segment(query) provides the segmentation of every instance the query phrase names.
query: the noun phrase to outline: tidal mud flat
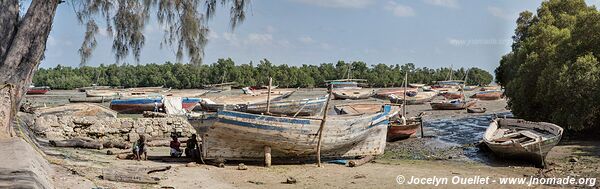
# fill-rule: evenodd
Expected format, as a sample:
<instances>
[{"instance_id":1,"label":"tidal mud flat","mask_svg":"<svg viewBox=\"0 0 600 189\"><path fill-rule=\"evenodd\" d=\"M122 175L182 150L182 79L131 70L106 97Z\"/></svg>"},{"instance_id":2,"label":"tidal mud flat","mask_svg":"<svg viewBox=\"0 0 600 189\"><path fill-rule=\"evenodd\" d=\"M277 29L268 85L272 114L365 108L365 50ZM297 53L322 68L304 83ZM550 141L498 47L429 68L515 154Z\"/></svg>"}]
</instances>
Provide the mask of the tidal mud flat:
<instances>
[{"instance_id":1,"label":"tidal mud flat","mask_svg":"<svg viewBox=\"0 0 600 189\"><path fill-rule=\"evenodd\" d=\"M387 143L385 154L376 158L373 162L359 167L351 168L336 164L328 163L322 168L316 167L314 163L294 164L275 164L269 168L263 167L261 163L245 162L248 170L238 170L239 162L226 162L223 169L213 165L193 164L178 162L120 160L106 154L107 149L98 150L88 149L59 148L46 146L42 149L55 172L51 177L56 188L158 188L162 187L185 188L263 188L267 187L288 188L359 188L394 188L401 187L396 180L399 174L407 178L432 176L443 177L473 177L477 176L498 178L503 177L590 177L599 178L600 149L598 141L574 140L565 139L550 152L547 158L548 168L542 170L534 167L531 163L499 159L475 146L479 140L493 116L510 116L510 111L505 109L506 100L495 101L480 101L477 106L487 108L488 112L481 114L470 114L463 110L433 111L429 105L410 105L407 109L409 117L425 111L424 124L425 138L420 138L420 132L415 137L400 141ZM131 166L166 166L173 166L169 171L151 173L152 177L160 178L159 185L137 184L109 181L99 178L105 168L121 168ZM26 98L33 103L51 105L63 103L66 96L76 96L81 94L69 92L53 91L50 96ZM301 89L289 98L296 99L308 98L325 95L325 89ZM164 156L168 154L168 147L150 147L149 156ZM358 101L342 100L332 100L333 105L351 102L386 102L372 98ZM444 188L460 188L469 187L480 188L489 186L459 185L445 185ZM489 187L522 188L524 185L501 185L492 183ZM431 188L431 185L412 185L411 187ZM288 183L290 177L294 179L295 183ZM561 187L544 185L539 187ZM234 95L238 91L230 91Z\"/></svg>"}]
</instances>

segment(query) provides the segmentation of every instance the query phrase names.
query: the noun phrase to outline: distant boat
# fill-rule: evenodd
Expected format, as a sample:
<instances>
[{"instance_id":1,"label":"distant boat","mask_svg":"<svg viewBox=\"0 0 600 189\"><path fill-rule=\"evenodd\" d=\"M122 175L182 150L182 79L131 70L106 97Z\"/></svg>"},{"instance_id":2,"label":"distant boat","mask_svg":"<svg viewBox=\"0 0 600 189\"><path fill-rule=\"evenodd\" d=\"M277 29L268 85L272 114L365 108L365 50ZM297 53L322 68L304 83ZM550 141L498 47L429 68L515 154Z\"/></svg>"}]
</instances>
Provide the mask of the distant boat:
<instances>
[{"instance_id":1,"label":"distant boat","mask_svg":"<svg viewBox=\"0 0 600 189\"><path fill-rule=\"evenodd\" d=\"M443 92L438 95L442 96L447 99L460 99L464 98L464 94L461 92Z\"/></svg>"},{"instance_id":2,"label":"distant boat","mask_svg":"<svg viewBox=\"0 0 600 189\"><path fill-rule=\"evenodd\" d=\"M485 113L487 109L486 108L470 107L471 108L467 108L467 112L470 113Z\"/></svg>"},{"instance_id":3,"label":"distant boat","mask_svg":"<svg viewBox=\"0 0 600 189\"><path fill-rule=\"evenodd\" d=\"M32 86L29 88L28 89L26 93L28 95L39 95L46 94L50 89L50 87L46 86L36 87Z\"/></svg>"},{"instance_id":4,"label":"distant boat","mask_svg":"<svg viewBox=\"0 0 600 189\"><path fill-rule=\"evenodd\" d=\"M342 99L340 100L348 99L352 100L365 99L369 98L375 94L375 90L373 89L364 89L361 87L359 87L357 82L355 81L365 81L367 80L359 79L342 79L338 80L329 81L328 85L333 85L332 94L334 95L334 99Z\"/></svg>"},{"instance_id":5,"label":"distant boat","mask_svg":"<svg viewBox=\"0 0 600 189\"><path fill-rule=\"evenodd\" d=\"M203 98L201 105L202 109L206 111L214 112L220 109L235 110L239 109L243 105L263 103L266 103L268 94L260 94L262 93L256 94L252 93L250 94L245 94L230 96L225 96L225 95L212 98ZM287 98L296 91L291 91L289 92L285 92L273 94L270 95L270 100L273 102Z\"/></svg>"},{"instance_id":6,"label":"distant boat","mask_svg":"<svg viewBox=\"0 0 600 189\"><path fill-rule=\"evenodd\" d=\"M109 96L107 97L81 97L69 98L69 102L72 103L99 103L110 102L115 99L119 99L119 97L117 96Z\"/></svg>"},{"instance_id":7,"label":"distant boat","mask_svg":"<svg viewBox=\"0 0 600 189\"><path fill-rule=\"evenodd\" d=\"M231 82L227 83L222 83L216 84L204 85L203 88L210 91L216 92L229 91L231 90L233 85L238 84L235 82Z\"/></svg>"},{"instance_id":8,"label":"distant boat","mask_svg":"<svg viewBox=\"0 0 600 189\"><path fill-rule=\"evenodd\" d=\"M465 86L464 85L463 90L468 91L472 91L480 87L478 86Z\"/></svg>"},{"instance_id":9,"label":"distant boat","mask_svg":"<svg viewBox=\"0 0 600 189\"><path fill-rule=\"evenodd\" d=\"M403 96L403 94L401 93L407 92L407 94L411 93L415 93L416 94L418 89L414 88L406 88L408 89L400 88L394 88L392 89L379 89L376 93L374 97L381 99L386 100L390 99L390 95Z\"/></svg>"},{"instance_id":10,"label":"distant boat","mask_svg":"<svg viewBox=\"0 0 600 189\"><path fill-rule=\"evenodd\" d=\"M463 110L474 105L477 101L476 100L472 100L466 101L460 99L456 99L454 100L450 100L435 102L431 102L430 104L433 110Z\"/></svg>"},{"instance_id":11,"label":"distant boat","mask_svg":"<svg viewBox=\"0 0 600 189\"><path fill-rule=\"evenodd\" d=\"M424 104L431 101L432 100L436 97L436 93L434 92L419 92L414 96L407 96L406 99L406 105L413 105ZM403 95L391 95L388 100L392 103L401 104L404 102L403 99Z\"/></svg>"},{"instance_id":12,"label":"distant boat","mask_svg":"<svg viewBox=\"0 0 600 189\"><path fill-rule=\"evenodd\" d=\"M272 157L278 159L301 158L311 157L315 155L321 121L316 119L294 118L252 114L240 112L223 110L218 112L218 120L203 133L201 132L204 159L211 159L222 158L228 160L255 160L264 158L264 147L269 146L272 150ZM398 108L386 105L378 113L355 115L336 115L328 116L323 131L321 157L332 158L351 157L383 154L386 144L385 139L387 131L388 119L398 113Z\"/></svg>"},{"instance_id":13,"label":"distant boat","mask_svg":"<svg viewBox=\"0 0 600 189\"><path fill-rule=\"evenodd\" d=\"M425 87L425 84L411 83L407 85L410 87L413 88L420 88Z\"/></svg>"},{"instance_id":14,"label":"distant boat","mask_svg":"<svg viewBox=\"0 0 600 189\"><path fill-rule=\"evenodd\" d=\"M158 98L135 98L115 100L112 100L110 104L110 108L120 113L129 114L137 114L142 113L145 111L160 111L163 107L162 97Z\"/></svg>"},{"instance_id":15,"label":"distant boat","mask_svg":"<svg viewBox=\"0 0 600 189\"><path fill-rule=\"evenodd\" d=\"M295 100L275 101L270 103L269 109L269 113L275 115L301 116L311 116L316 115L323 111L324 105L327 99L326 97L322 97L318 98L306 99L299 100ZM244 112L261 114L267 112L267 102L257 103L244 105L240 105L239 110Z\"/></svg>"},{"instance_id":16,"label":"distant boat","mask_svg":"<svg viewBox=\"0 0 600 189\"><path fill-rule=\"evenodd\" d=\"M86 93L86 97L112 97L119 96L119 92L118 91L108 90L87 90Z\"/></svg>"},{"instance_id":17,"label":"distant boat","mask_svg":"<svg viewBox=\"0 0 600 189\"><path fill-rule=\"evenodd\" d=\"M563 128L552 123L540 122L532 122L521 119L501 118L497 118L492 121L483 136L483 142L498 156L508 158L535 160L535 162L542 162L547 154L554 146L558 144L561 139L563 132Z\"/></svg>"},{"instance_id":18,"label":"distant boat","mask_svg":"<svg viewBox=\"0 0 600 189\"><path fill-rule=\"evenodd\" d=\"M470 98L476 98L480 100L497 100L502 98L503 92L501 91L484 91L477 93L471 96Z\"/></svg>"}]
</instances>

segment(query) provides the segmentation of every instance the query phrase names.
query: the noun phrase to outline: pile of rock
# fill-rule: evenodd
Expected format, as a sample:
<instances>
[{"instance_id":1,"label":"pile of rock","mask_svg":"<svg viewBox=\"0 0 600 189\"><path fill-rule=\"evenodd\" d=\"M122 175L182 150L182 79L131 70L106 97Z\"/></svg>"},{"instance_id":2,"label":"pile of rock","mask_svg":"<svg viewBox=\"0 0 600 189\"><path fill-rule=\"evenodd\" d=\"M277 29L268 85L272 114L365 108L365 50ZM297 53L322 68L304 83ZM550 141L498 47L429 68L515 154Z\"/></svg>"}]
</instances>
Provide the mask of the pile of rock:
<instances>
[{"instance_id":1,"label":"pile of rock","mask_svg":"<svg viewBox=\"0 0 600 189\"><path fill-rule=\"evenodd\" d=\"M38 136L42 136L50 140L63 140L84 137L90 138L101 141L113 141L120 142L137 140L141 134L146 135L148 139L152 140L161 139L169 139L172 133L177 133L181 136L189 136L197 132L194 129L184 117L146 118L118 118L110 113L101 113L102 116L92 115L83 115L79 112L74 112L70 111L68 115L61 111L44 110L44 113L36 114L35 123L32 129ZM85 109L86 112L98 112ZM60 107L60 110L69 109L64 107ZM89 107L93 109L99 107Z\"/></svg>"}]
</instances>

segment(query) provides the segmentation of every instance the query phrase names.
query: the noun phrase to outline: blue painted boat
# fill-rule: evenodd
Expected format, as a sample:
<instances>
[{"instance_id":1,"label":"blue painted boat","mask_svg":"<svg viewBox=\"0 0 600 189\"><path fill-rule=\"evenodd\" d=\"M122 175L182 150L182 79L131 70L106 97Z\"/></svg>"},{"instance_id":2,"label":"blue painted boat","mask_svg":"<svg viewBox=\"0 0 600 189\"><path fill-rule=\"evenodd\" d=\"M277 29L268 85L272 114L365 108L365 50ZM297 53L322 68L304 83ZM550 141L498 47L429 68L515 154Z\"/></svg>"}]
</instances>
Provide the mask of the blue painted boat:
<instances>
[{"instance_id":1,"label":"blue painted boat","mask_svg":"<svg viewBox=\"0 0 600 189\"><path fill-rule=\"evenodd\" d=\"M162 97L157 98L134 98L126 99L112 100L110 104L110 108L120 113L127 114L137 114L142 113L145 111L160 111L163 107Z\"/></svg>"},{"instance_id":2,"label":"blue painted boat","mask_svg":"<svg viewBox=\"0 0 600 189\"><path fill-rule=\"evenodd\" d=\"M222 158L232 160L256 160L264 158L264 146L271 146L273 158L298 158L315 156L318 139L318 131L321 123L320 119L282 117L256 114L225 110L220 110L217 115L218 119L214 124L206 129L199 129L203 142L203 154L206 159ZM375 113L355 115L332 115L327 118L323 131L322 146L321 153L323 157L350 157L383 154L385 148L388 119L398 114L399 107L386 105L382 107L381 111Z\"/></svg>"}]
</instances>

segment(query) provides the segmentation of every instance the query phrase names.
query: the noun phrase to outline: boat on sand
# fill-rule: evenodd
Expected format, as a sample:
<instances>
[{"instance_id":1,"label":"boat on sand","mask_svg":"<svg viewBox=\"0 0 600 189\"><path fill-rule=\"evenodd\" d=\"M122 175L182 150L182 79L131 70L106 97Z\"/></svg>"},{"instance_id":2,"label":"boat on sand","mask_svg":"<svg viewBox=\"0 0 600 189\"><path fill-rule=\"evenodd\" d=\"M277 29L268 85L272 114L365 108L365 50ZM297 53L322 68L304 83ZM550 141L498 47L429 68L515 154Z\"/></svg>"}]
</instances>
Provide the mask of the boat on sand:
<instances>
[{"instance_id":1,"label":"boat on sand","mask_svg":"<svg viewBox=\"0 0 600 189\"><path fill-rule=\"evenodd\" d=\"M479 92L475 94L474 94L469 98L475 98L481 100L497 100L502 98L503 92L501 91L482 91L484 92Z\"/></svg>"},{"instance_id":2,"label":"boat on sand","mask_svg":"<svg viewBox=\"0 0 600 189\"><path fill-rule=\"evenodd\" d=\"M461 99L456 99L454 100L447 100L435 102L431 102L430 104L433 110L463 110L474 105L477 101L478 100L470 100L466 101Z\"/></svg>"},{"instance_id":3,"label":"boat on sand","mask_svg":"<svg viewBox=\"0 0 600 189\"><path fill-rule=\"evenodd\" d=\"M326 97L321 97L317 98L313 98L297 100L289 100L275 101L270 103L269 108L269 114L276 115L301 116L313 116L318 114L323 111L324 105L327 99ZM265 102L263 103L259 103L243 105L244 104L240 105L239 111L260 114L267 113L267 103Z\"/></svg>"},{"instance_id":4,"label":"boat on sand","mask_svg":"<svg viewBox=\"0 0 600 189\"><path fill-rule=\"evenodd\" d=\"M406 124L401 124L403 123L399 120L393 121L389 123L386 139L386 141L391 142L408 138L414 135L420 127L421 126L421 122L415 119L408 119L410 120L406 120Z\"/></svg>"},{"instance_id":5,"label":"boat on sand","mask_svg":"<svg viewBox=\"0 0 600 189\"><path fill-rule=\"evenodd\" d=\"M523 159L532 160L543 164L543 160L547 154L553 147L559 143L563 133L563 128L552 123L527 121L522 119L502 118L495 118L490 124L483 136L483 141L493 153L500 157L518 159Z\"/></svg>"}]
</instances>

